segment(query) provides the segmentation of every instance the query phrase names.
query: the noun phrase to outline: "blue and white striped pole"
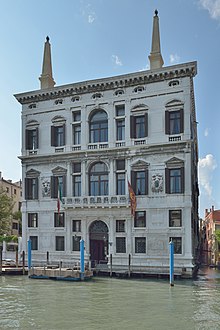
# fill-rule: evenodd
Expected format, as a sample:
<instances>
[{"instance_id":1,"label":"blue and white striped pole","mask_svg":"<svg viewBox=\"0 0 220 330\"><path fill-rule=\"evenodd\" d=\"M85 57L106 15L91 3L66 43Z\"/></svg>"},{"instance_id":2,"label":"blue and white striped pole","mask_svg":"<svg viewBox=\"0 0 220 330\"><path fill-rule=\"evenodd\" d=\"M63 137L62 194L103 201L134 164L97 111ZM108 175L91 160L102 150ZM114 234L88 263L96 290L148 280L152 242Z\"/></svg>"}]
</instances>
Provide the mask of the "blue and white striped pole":
<instances>
[{"instance_id":1,"label":"blue and white striped pole","mask_svg":"<svg viewBox=\"0 0 220 330\"><path fill-rule=\"evenodd\" d=\"M174 286L174 242L173 244L172 239L169 244L170 256L170 286Z\"/></svg>"},{"instance_id":2,"label":"blue and white striped pole","mask_svg":"<svg viewBox=\"0 0 220 330\"><path fill-rule=\"evenodd\" d=\"M85 269L84 262L84 241L82 238L80 241L80 266L81 276L81 280L85 279L84 278L84 273Z\"/></svg>"},{"instance_id":3,"label":"blue and white striped pole","mask_svg":"<svg viewBox=\"0 0 220 330\"><path fill-rule=\"evenodd\" d=\"M31 258L32 260L31 251L31 241L29 238L28 243L28 270L30 271L32 262Z\"/></svg>"}]
</instances>

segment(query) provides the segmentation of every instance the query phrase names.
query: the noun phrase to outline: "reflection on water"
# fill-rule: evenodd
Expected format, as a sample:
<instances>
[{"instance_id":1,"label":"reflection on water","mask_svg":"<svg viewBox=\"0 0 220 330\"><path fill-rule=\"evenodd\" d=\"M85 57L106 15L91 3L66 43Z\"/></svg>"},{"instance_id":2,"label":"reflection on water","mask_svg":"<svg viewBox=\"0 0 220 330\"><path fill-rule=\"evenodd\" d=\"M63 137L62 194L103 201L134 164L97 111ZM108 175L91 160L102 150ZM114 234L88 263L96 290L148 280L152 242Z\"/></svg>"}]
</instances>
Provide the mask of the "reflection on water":
<instances>
[{"instance_id":1,"label":"reflection on water","mask_svg":"<svg viewBox=\"0 0 220 330\"><path fill-rule=\"evenodd\" d=\"M103 278L95 278L89 282L58 282L46 280L36 280L23 276L0 277L0 329L42 329L46 330L69 329L91 330L96 329L151 329L155 330L168 329L200 329L220 329L220 272L212 269L207 269L200 275L196 281L176 281L174 287L169 287L169 280L131 280Z\"/></svg>"}]
</instances>

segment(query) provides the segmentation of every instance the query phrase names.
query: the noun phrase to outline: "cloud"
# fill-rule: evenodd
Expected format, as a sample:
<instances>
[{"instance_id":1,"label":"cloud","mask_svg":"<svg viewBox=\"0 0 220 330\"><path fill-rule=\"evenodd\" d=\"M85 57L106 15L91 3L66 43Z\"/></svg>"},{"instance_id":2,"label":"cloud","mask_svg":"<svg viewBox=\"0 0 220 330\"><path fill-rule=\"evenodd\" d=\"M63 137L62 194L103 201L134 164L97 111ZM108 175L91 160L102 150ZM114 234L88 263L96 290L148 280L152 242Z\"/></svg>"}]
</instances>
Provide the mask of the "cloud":
<instances>
[{"instance_id":1,"label":"cloud","mask_svg":"<svg viewBox=\"0 0 220 330\"><path fill-rule=\"evenodd\" d=\"M208 154L203 158L199 159L199 165L198 169L199 179L199 183L201 187L204 191L206 195L210 198L211 198L212 194L212 187L211 183L212 179L212 174L215 169L216 169L217 165L217 163L212 154Z\"/></svg>"},{"instance_id":2,"label":"cloud","mask_svg":"<svg viewBox=\"0 0 220 330\"><path fill-rule=\"evenodd\" d=\"M92 24L95 20L96 19L96 15L95 12L90 12L92 13L88 14L88 23Z\"/></svg>"},{"instance_id":3,"label":"cloud","mask_svg":"<svg viewBox=\"0 0 220 330\"><path fill-rule=\"evenodd\" d=\"M112 55L112 59L114 63L118 66L122 66L123 65L121 60L120 59L117 55Z\"/></svg>"},{"instance_id":4,"label":"cloud","mask_svg":"<svg viewBox=\"0 0 220 330\"><path fill-rule=\"evenodd\" d=\"M170 54L169 58L170 62L170 64L175 64L180 62L180 57L176 54Z\"/></svg>"},{"instance_id":5,"label":"cloud","mask_svg":"<svg viewBox=\"0 0 220 330\"><path fill-rule=\"evenodd\" d=\"M145 64L147 65L138 71L142 71L149 70L150 69L150 65L149 64Z\"/></svg>"},{"instance_id":6,"label":"cloud","mask_svg":"<svg viewBox=\"0 0 220 330\"><path fill-rule=\"evenodd\" d=\"M209 134L209 129L207 127L204 132L204 136L207 137Z\"/></svg>"},{"instance_id":7,"label":"cloud","mask_svg":"<svg viewBox=\"0 0 220 330\"><path fill-rule=\"evenodd\" d=\"M95 12L92 8L91 4L89 3L86 4L85 1L82 0L80 1L81 5L81 13L83 17L85 17L88 23L91 24L97 19L96 13Z\"/></svg>"},{"instance_id":8,"label":"cloud","mask_svg":"<svg viewBox=\"0 0 220 330\"><path fill-rule=\"evenodd\" d=\"M206 10L208 10L209 14L210 14L211 18L216 19L220 19L220 0L199 0L199 4Z\"/></svg>"}]
</instances>

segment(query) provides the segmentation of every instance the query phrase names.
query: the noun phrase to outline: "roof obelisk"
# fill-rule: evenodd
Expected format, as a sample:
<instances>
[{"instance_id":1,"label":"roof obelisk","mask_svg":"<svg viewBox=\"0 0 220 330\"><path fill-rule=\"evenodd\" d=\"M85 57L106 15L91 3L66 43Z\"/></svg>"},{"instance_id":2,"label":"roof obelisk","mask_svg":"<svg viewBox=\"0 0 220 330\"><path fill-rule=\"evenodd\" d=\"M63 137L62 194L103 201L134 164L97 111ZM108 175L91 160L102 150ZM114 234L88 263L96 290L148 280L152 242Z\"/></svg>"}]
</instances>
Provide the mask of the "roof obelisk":
<instances>
[{"instance_id":1,"label":"roof obelisk","mask_svg":"<svg viewBox=\"0 0 220 330\"><path fill-rule=\"evenodd\" d=\"M51 50L51 46L49 41L49 37L47 35L44 48L44 52L42 69L42 73L39 79L41 83L41 89L45 89L54 87L55 83L54 78L53 80L52 69Z\"/></svg>"},{"instance_id":2,"label":"roof obelisk","mask_svg":"<svg viewBox=\"0 0 220 330\"><path fill-rule=\"evenodd\" d=\"M150 64L150 68L151 70L158 69L162 67L164 63L161 53L160 44L160 40L159 21L158 12L159 11L155 10L155 14L153 18L153 24L152 41L151 52L149 56Z\"/></svg>"}]
</instances>

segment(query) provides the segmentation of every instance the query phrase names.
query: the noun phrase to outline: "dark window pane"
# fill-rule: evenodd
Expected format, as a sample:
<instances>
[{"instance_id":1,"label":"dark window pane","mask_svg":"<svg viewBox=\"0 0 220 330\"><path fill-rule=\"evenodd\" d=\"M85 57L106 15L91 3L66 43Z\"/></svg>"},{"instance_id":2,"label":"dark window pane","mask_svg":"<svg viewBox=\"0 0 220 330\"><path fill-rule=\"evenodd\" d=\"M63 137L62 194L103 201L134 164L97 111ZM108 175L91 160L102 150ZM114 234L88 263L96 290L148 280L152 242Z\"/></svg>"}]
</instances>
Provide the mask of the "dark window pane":
<instances>
[{"instance_id":1,"label":"dark window pane","mask_svg":"<svg viewBox=\"0 0 220 330\"><path fill-rule=\"evenodd\" d=\"M174 254L182 254L182 237L171 237L170 236L169 241L173 240L172 241L174 244Z\"/></svg>"},{"instance_id":2,"label":"dark window pane","mask_svg":"<svg viewBox=\"0 0 220 330\"><path fill-rule=\"evenodd\" d=\"M126 238L124 237L116 237L116 253L126 253Z\"/></svg>"},{"instance_id":3,"label":"dark window pane","mask_svg":"<svg viewBox=\"0 0 220 330\"><path fill-rule=\"evenodd\" d=\"M134 225L136 227L146 227L146 212L144 211L137 211L135 212Z\"/></svg>"},{"instance_id":4,"label":"dark window pane","mask_svg":"<svg viewBox=\"0 0 220 330\"><path fill-rule=\"evenodd\" d=\"M116 176L116 182L117 180L116 185L117 189L116 194L119 195L125 195L125 173L117 173Z\"/></svg>"},{"instance_id":5,"label":"dark window pane","mask_svg":"<svg viewBox=\"0 0 220 330\"><path fill-rule=\"evenodd\" d=\"M38 236L30 236L31 244L31 249L34 250L38 250Z\"/></svg>"},{"instance_id":6,"label":"dark window pane","mask_svg":"<svg viewBox=\"0 0 220 330\"><path fill-rule=\"evenodd\" d=\"M117 105L115 106L116 116L124 116L125 114L125 105L123 104L121 105Z\"/></svg>"},{"instance_id":7,"label":"dark window pane","mask_svg":"<svg viewBox=\"0 0 220 330\"><path fill-rule=\"evenodd\" d=\"M136 237L135 240L135 253L146 253L146 238L144 237Z\"/></svg>"},{"instance_id":8,"label":"dark window pane","mask_svg":"<svg viewBox=\"0 0 220 330\"><path fill-rule=\"evenodd\" d=\"M55 245L56 251L64 251L65 249L65 240L64 236L56 236L55 239Z\"/></svg>"},{"instance_id":9,"label":"dark window pane","mask_svg":"<svg viewBox=\"0 0 220 330\"><path fill-rule=\"evenodd\" d=\"M169 210L169 226L172 227L181 227L182 225L182 211L180 210Z\"/></svg>"},{"instance_id":10,"label":"dark window pane","mask_svg":"<svg viewBox=\"0 0 220 330\"><path fill-rule=\"evenodd\" d=\"M80 244L81 236L76 236L76 235L72 237L72 251L80 251Z\"/></svg>"},{"instance_id":11,"label":"dark window pane","mask_svg":"<svg viewBox=\"0 0 220 330\"><path fill-rule=\"evenodd\" d=\"M116 220L116 232L125 232L125 220Z\"/></svg>"},{"instance_id":12,"label":"dark window pane","mask_svg":"<svg viewBox=\"0 0 220 330\"><path fill-rule=\"evenodd\" d=\"M38 214L36 213L28 213L28 227L36 227L34 228L38 227Z\"/></svg>"},{"instance_id":13,"label":"dark window pane","mask_svg":"<svg viewBox=\"0 0 220 330\"><path fill-rule=\"evenodd\" d=\"M81 232L81 220L72 220L72 231L75 232Z\"/></svg>"},{"instance_id":14,"label":"dark window pane","mask_svg":"<svg viewBox=\"0 0 220 330\"><path fill-rule=\"evenodd\" d=\"M64 213L62 212L58 213L54 213L54 227L65 227L65 220Z\"/></svg>"}]
</instances>

